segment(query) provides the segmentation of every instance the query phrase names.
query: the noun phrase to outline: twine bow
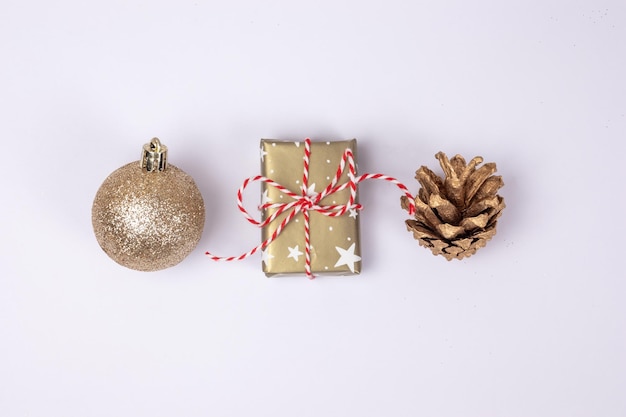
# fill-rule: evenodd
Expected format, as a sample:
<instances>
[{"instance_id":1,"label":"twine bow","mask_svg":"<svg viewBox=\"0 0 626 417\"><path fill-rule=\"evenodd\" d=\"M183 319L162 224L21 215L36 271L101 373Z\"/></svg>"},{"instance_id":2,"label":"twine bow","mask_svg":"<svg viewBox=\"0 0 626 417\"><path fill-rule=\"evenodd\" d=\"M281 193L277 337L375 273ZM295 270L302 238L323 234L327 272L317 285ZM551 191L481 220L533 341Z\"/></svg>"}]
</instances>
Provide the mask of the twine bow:
<instances>
[{"instance_id":1,"label":"twine bow","mask_svg":"<svg viewBox=\"0 0 626 417\"><path fill-rule=\"evenodd\" d=\"M303 173L300 193L295 193L269 178L259 175L247 178L237 192L237 204L240 211L249 222L261 228L265 227L275 221L277 217L286 212L288 213L269 237L260 244L242 255L229 257L218 257L206 251L206 255L215 261L232 261L245 259L260 250L265 250L280 234L283 230L298 214L302 213L304 221L305 247L305 273L308 279L314 279L311 269L310 211L314 211L329 217L339 217L351 210L359 210L363 207L356 203L357 184L367 179L381 179L392 183L402 190L408 198L409 206L409 214L413 215L415 211L414 198L409 192L406 186L394 178L380 174L364 174L357 177L353 153L349 148L344 151L334 177L321 193L308 194L309 167L311 151L311 138L306 138L304 142ZM249 184L258 181L263 182L274 187L293 200L285 203L266 203L259 206L259 210L272 209L277 209L262 222L258 221L251 216L245 208L243 202L243 193ZM324 205L320 204L323 199L347 188L351 191L348 200L345 204ZM348 181L341 184L337 184L347 167Z\"/></svg>"}]
</instances>

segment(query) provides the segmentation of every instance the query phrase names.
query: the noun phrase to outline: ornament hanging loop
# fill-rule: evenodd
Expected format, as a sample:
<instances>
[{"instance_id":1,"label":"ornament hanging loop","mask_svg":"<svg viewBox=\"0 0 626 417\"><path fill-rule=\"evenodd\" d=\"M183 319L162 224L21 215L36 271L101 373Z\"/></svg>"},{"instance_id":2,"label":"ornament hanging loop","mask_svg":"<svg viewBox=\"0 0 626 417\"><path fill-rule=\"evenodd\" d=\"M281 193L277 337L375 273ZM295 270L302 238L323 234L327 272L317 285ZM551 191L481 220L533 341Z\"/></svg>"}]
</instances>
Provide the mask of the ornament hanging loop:
<instances>
[{"instance_id":1,"label":"ornament hanging loop","mask_svg":"<svg viewBox=\"0 0 626 417\"><path fill-rule=\"evenodd\" d=\"M161 144L160 140L155 137L148 143L143 146L141 161L141 168L147 172L164 171L167 167L167 146Z\"/></svg>"}]
</instances>

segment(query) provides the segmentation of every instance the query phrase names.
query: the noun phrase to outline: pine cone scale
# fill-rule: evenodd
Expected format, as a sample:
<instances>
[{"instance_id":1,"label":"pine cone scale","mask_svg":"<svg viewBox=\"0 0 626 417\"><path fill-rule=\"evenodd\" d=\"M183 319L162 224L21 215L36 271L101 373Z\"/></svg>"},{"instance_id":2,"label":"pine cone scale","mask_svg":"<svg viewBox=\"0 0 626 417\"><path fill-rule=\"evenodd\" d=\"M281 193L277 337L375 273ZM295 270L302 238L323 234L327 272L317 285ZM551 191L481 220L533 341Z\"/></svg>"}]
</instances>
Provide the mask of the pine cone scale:
<instances>
[{"instance_id":1,"label":"pine cone scale","mask_svg":"<svg viewBox=\"0 0 626 417\"><path fill-rule=\"evenodd\" d=\"M423 190L424 196L428 196L432 194L439 194L443 188L443 184L440 179L436 174L426 167L422 166L416 173L415 178L423 185L421 191Z\"/></svg>"},{"instance_id":2,"label":"pine cone scale","mask_svg":"<svg viewBox=\"0 0 626 417\"><path fill-rule=\"evenodd\" d=\"M483 184L496 170L496 165L493 163L489 163L484 165L479 169L475 171L471 174L466 183L466 196L465 200L466 204L470 202L475 195Z\"/></svg>"},{"instance_id":3,"label":"pine cone scale","mask_svg":"<svg viewBox=\"0 0 626 417\"><path fill-rule=\"evenodd\" d=\"M414 220L407 220L407 229L413 232L415 236L417 236L420 238L432 239L436 239L439 237L434 233L432 232L430 228L421 224Z\"/></svg>"},{"instance_id":4,"label":"pine cone scale","mask_svg":"<svg viewBox=\"0 0 626 417\"><path fill-rule=\"evenodd\" d=\"M504 186L503 179L499 176L493 176L484 181L484 182L470 202L470 204L476 201L480 201L493 195L497 193L498 189Z\"/></svg>"},{"instance_id":5,"label":"pine cone scale","mask_svg":"<svg viewBox=\"0 0 626 417\"><path fill-rule=\"evenodd\" d=\"M470 247L473 241L473 239L467 238L465 239L461 239L456 241L455 244L456 245L460 247L464 250L468 250Z\"/></svg>"},{"instance_id":6,"label":"pine cone scale","mask_svg":"<svg viewBox=\"0 0 626 417\"><path fill-rule=\"evenodd\" d=\"M461 218L461 213L454 204L438 195L432 194L429 199L428 205L436 211L436 215L444 222L454 224L458 222Z\"/></svg>"},{"instance_id":7,"label":"pine cone scale","mask_svg":"<svg viewBox=\"0 0 626 417\"><path fill-rule=\"evenodd\" d=\"M437 226L437 230L438 234L446 239L453 239L461 234L466 231L463 226L456 226L449 224L441 224Z\"/></svg>"},{"instance_id":8,"label":"pine cone scale","mask_svg":"<svg viewBox=\"0 0 626 417\"><path fill-rule=\"evenodd\" d=\"M419 213L421 216L420 221L428 225L432 228L435 228L442 223L441 219L437 216L433 210L425 203L418 199L416 199L415 202L416 209L416 213Z\"/></svg>"},{"instance_id":9,"label":"pine cone scale","mask_svg":"<svg viewBox=\"0 0 626 417\"><path fill-rule=\"evenodd\" d=\"M467 232L473 231L477 229L482 229L486 227L489 220L491 216L487 213L483 213L479 215L474 217L467 217L462 220L461 225L462 229Z\"/></svg>"},{"instance_id":10,"label":"pine cone scale","mask_svg":"<svg viewBox=\"0 0 626 417\"><path fill-rule=\"evenodd\" d=\"M469 217L473 217L478 215L486 211L491 210L497 209L500 204L500 199L496 196L484 199L477 202L473 204L469 207L463 213L464 216Z\"/></svg>"}]
</instances>

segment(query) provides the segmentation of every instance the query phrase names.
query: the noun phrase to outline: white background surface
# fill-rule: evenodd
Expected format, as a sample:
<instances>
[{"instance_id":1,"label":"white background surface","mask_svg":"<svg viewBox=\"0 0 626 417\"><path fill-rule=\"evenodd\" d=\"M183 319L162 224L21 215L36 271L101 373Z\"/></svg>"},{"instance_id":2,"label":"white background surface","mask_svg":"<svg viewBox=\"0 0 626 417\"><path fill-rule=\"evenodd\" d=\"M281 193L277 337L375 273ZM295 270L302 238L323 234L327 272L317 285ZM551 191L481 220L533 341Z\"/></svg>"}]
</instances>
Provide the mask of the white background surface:
<instances>
[{"instance_id":1,"label":"white background surface","mask_svg":"<svg viewBox=\"0 0 626 417\"><path fill-rule=\"evenodd\" d=\"M621 1L444 2L374 1L189 1L25 2L4 0L0 6L0 123L3 164L0 259L0 416L622 416L626 415L626 317L623 254L624 222L623 173L626 124L626 6ZM215 264L204 257L205 249L232 256L257 245L260 233L238 215L233 197L243 178L259 173L258 138L300 140L307 136L320 140L359 138L360 172L380 172L398 177L417 192L414 171L423 164L439 170L434 154L440 150L496 162L506 185L501 192L508 203L495 238L473 258L450 263L420 247L406 231L397 188L379 182L361 186L363 271L359 277L266 279L260 270L260 257L235 264ZM193 175L207 202L208 221L199 248L178 267L155 273L139 273L119 267L100 250L91 230L91 202L107 174L138 157L141 145L156 135L170 148L170 161ZM247 197L252 206L259 200L255 190Z\"/></svg>"}]
</instances>

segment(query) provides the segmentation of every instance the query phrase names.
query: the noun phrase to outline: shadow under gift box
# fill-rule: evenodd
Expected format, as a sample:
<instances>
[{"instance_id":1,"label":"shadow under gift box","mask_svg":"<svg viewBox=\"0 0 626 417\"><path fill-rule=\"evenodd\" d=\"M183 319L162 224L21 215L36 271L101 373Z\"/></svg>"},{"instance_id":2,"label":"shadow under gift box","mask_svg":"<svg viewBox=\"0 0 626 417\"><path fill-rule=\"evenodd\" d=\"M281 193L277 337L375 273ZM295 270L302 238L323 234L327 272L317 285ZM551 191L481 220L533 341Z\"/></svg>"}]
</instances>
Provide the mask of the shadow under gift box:
<instances>
[{"instance_id":1,"label":"shadow under gift box","mask_svg":"<svg viewBox=\"0 0 626 417\"><path fill-rule=\"evenodd\" d=\"M330 217L310 209L311 272L316 275L347 275L360 273L361 260L360 255L359 222L357 210L350 210L338 217ZM282 141L261 139L261 175L271 179L293 192L300 194L302 190L305 148L304 142ZM279 236L263 252L263 271L268 277L280 274L305 274L305 241L304 218L303 213L298 213L291 222L287 224ZM325 142L312 142L311 147L307 194L321 193L333 179L346 149L352 149L356 164L356 138L352 140ZM262 203L289 203L292 199L273 186L263 183L262 188ZM327 196L320 201L320 206L343 204L347 204L351 191L347 188ZM262 241L269 238L290 211L286 211L262 229ZM337 184L348 183L348 171L347 166ZM263 220L273 214L277 209L269 208L263 211Z\"/></svg>"}]
</instances>

